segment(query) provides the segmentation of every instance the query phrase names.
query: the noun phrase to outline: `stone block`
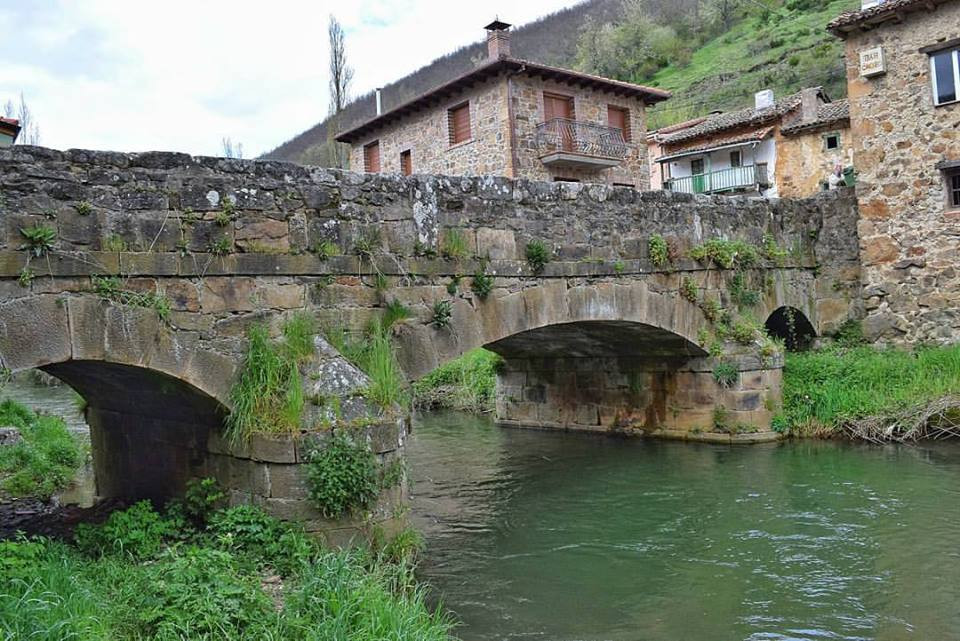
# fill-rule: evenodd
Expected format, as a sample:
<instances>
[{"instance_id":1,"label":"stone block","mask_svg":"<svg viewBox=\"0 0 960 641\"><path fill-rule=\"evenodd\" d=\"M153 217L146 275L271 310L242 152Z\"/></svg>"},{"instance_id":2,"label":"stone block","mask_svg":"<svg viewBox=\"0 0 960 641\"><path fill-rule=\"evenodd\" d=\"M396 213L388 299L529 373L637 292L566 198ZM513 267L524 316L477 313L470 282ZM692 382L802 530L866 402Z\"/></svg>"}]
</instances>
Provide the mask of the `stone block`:
<instances>
[{"instance_id":1,"label":"stone block","mask_svg":"<svg viewBox=\"0 0 960 641\"><path fill-rule=\"evenodd\" d=\"M296 451L296 437L290 436L259 434L252 434L249 440L249 456L251 460L274 463L293 463L297 462Z\"/></svg>"},{"instance_id":2,"label":"stone block","mask_svg":"<svg viewBox=\"0 0 960 641\"><path fill-rule=\"evenodd\" d=\"M476 232L477 255L492 260L516 260L524 258L518 252L514 231L486 228L478 228Z\"/></svg>"},{"instance_id":3,"label":"stone block","mask_svg":"<svg viewBox=\"0 0 960 641\"><path fill-rule=\"evenodd\" d=\"M71 338L66 299L51 295L22 299L0 305L0 366L13 370L32 368L69 359L72 353Z\"/></svg>"},{"instance_id":4,"label":"stone block","mask_svg":"<svg viewBox=\"0 0 960 641\"><path fill-rule=\"evenodd\" d=\"M305 470L303 466L298 464L289 465L273 464L266 466L269 478L269 497L274 498L309 500L309 489Z\"/></svg>"}]
</instances>

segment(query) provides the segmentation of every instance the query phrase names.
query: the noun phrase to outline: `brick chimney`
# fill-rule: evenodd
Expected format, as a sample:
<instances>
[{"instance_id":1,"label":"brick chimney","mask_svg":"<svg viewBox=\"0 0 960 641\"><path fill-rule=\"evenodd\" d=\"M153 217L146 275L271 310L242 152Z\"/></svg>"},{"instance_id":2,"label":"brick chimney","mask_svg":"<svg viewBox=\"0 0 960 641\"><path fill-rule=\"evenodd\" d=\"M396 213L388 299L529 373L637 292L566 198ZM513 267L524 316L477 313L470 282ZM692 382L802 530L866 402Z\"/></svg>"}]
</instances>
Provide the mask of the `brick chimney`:
<instances>
[{"instance_id":1,"label":"brick chimney","mask_svg":"<svg viewBox=\"0 0 960 641\"><path fill-rule=\"evenodd\" d=\"M820 87L814 87L812 88L806 88L801 91L801 122L811 122L816 120L818 116Z\"/></svg>"},{"instance_id":2,"label":"brick chimney","mask_svg":"<svg viewBox=\"0 0 960 641\"><path fill-rule=\"evenodd\" d=\"M488 53L489 59L493 60L510 57L510 24L495 19L495 20L484 28L488 31L487 38Z\"/></svg>"}]
</instances>

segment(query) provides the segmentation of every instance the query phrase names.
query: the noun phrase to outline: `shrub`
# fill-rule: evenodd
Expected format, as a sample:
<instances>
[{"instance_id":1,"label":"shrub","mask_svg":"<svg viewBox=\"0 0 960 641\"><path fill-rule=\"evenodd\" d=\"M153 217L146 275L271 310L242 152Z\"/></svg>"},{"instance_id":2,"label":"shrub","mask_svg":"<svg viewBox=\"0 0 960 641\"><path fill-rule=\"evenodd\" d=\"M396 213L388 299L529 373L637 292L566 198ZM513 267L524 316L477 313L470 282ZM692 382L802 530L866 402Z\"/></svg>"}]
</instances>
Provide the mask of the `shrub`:
<instances>
[{"instance_id":1,"label":"shrub","mask_svg":"<svg viewBox=\"0 0 960 641\"><path fill-rule=\"evenodd\" d=\"M452 303L448 300L439 300L434 303L432 310L431 324L436 328L441 329L449 326L452 318Z\"/></svg>"},{"instance_id":2,"label":"shrub","mask_svg":"<svg viewBox=\"0 0 960 641\"><path fill-rule=\"evenodd\" d=\"M492 291L494 284L494 278L483 271L478 271L473 277L471 283L471 289L476 296L481 300L485 300Z\"/></svg>"},{"instance_id":3,"label":"shrub","mask_svg":"<svg viewBox=\"0 0 960 641\"><path fill-rule=\"evenodd\" d=\"M544 266L550 261L550 252L545 244L541 241L537 240L533 240L526 245L525 255L528 263L535 274L542 273Z\"/></svg>"},{"instance_id":4,"label":"shrub","mask_svg":"<svg viewBox=\"0 0 960 641\"><path fill-rule=\"evenodd\" d=\"M39 415L10 399L0 402L0 425L10 425L19 429L21 440L13 444L0 447L0 488L6 494L16 497L30 497L46 500L58 491L67 487L86 458L86 453L80 442L70 433L62 419L47 415Z\"/></svg>"},{"instance_id":5,"label":"shrub","mask_svg":"<svg viewBox=\"0 0 960 641\"><path fill-rule=\"evenodd\" d=\"M78 546L86 554L98 556L115 553L127 555L136 559L144 559L156 557L166 546L167 540L179 534L174 522L165 518L155 511L149 501L143 500L125 510L113 512L105 523L98 525L81 524L76 528L75 539Z\"/></svg>"},{"instance_id":6,"label":"shrub","mask_svg":"<svg viewBox=\"0 0 960 641\"><path fill-rule=\"evenodd\" d=\"M729 337L738 343L745 345L749 345L755 342L759 337L761 333L757 322L752 319L740 317L729 328Z\"/></svg>"},{"instance_id":7,"label":"shrub","mask_svg":"<svg viewBox=\"0 0 960 641\"><path fill-rule=\"evenodd\" d=\"M51 226L39 223L36 223L33 227L20 229L20 233L25 237L26 243L20 247L26 250L36 257L40 257L46 254L52 250L57 236L56 230Z\"/></svg>"},{"instance_id":8,"label":"shrub","mask_svg":"<svg viewBox=\"0 0 960 641\"><path fill-rule=\"evenodd\" d=\"M724 269L730 269L734 267L746 268L754 265L759 261L760 255L756 248L742 241L730 241L723 239L710 239L705 243L691 249L689 253L690 257L700 262L712 262Z\"/></svg>"},{"instance_id":9,"label":"shrub","mask_svg":"<svg viewBox=\"0 0 960 641\"><path fill-rule=\"evenodd\" d=\"M659 267L667 266L670 258L668 245L665 239L660 235L655 235L650 237L648 244L649 254L650 259L653 264Z\"/></svg>"},{"instance_id":10,"label":"shrub","mask_svg":"<svg viewBox=\"0 0 960 641\"><path fill-rule=\"evenodd\" d=\"M323 447L314 449L309 456L307 464L307 473L310 496L324 516L328 518L338 518L350 512L367 507L376 498L379 488L376 458L367 445L343 431L335 431Z\"/></svg>"}]
</instances>

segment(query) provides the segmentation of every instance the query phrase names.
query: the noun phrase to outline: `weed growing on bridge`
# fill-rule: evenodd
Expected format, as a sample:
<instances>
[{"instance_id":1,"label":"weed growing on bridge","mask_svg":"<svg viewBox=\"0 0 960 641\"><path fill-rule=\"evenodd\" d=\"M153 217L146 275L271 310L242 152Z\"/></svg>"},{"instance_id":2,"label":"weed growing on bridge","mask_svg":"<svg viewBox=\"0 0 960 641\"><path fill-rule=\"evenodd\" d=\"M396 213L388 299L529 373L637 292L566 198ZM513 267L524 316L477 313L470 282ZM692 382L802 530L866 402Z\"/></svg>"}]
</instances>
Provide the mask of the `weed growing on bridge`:
<instances>
[{"instance_id":1,"label":"weed growing on bridge","mask_svg":"<svg viewBox=\"0 0 960 641\"><path fill-rule=\"evenodd\" d=\"M360 435L337 430L323 445L310 453L306 466L309 495L325 518L339 518L351 512L365 508L376 498L380 489L376 457Z\"/></svg>"},{"instance_id":2,"label":"weed growing on bridge","mask_svg":"<svg viewBox=\"0 0 960 641\"><path fill-rule=\"evenodd\" d=\"M103 242L103 249L106 251L118 253L127 251L128 247L126 241L120 236L114 233L109 235Z\"/></svg>"},{"instance_id":3,"label":"weed growing on bridge","mask_svg":"<svg viewBox=\"0 0 960 641\"><path fill-rule=\"evenodd\" d=\"M731 388L738 382L740 373L738 366L734 363L727 361L721 361L714 366L712 374L715 381L722 387L727 388Z\"/></svg>"},{"instance_id":4,"label":"weed growing on bridge","mask_svg":"<svg viewBox=\"0 0 960 641\"><path fill-rule=\"evenodd\" d=\"M113 276L91 276L94 293L113 302L123 305L153 309L163 321L169 320L171 309L170 300L165 296L157 292L142 292L124 289L120 278Z\"/></svg>"},{"instance_id":5,"label":"weed growing on bridge","mask_svg":"<svg viewBox=\"0 0 960 641\"><path fill-rule=\"evenodd\" d=\"M670 262L669 248L665 239L660 235L655 235L650 237L648 244L649 256L652 263L658 267L664 267Z\"/></svg>"},{"instance_id":6,"label":"weed growing on bridge","mask_svg":"<svg viewBox=\"0 0 960 641\"><path fill-rule=\"evenodd\" d=\"M760 300L760 292L747 288L746 277L742 271L738 271L733 276L730 282L729 290L731 298L739 309L756 306Z\"/></svg>"},{"instance_id":7,"label":"weed growing on bridge","mask_svg":"<svg viewBox=\"0 0 960 641\"><path fill-rule=\"evenodd\" d=\"M399 300L392 300L385 305L382 325L388 329L392 327L397 323L411 318L413 314L409 307L408 307Z\"/></svg>"},{"instance_id":8,"label":"weed growing on bridge","mask_svg":"<svg viewBox=\"0 0 960 641\"><path fill-rule=\"evenodd\" d=\"M691 303L696 303L698 298L698 288L696 282L689 276L685 276L682 277L679 290L680 295Z\"/></svg>"},{"instance_id":9,"label":"weed growing on bridge","mask_svg":"<svg viewBox=\"0 0 960 641\"><path fill-rule=\"evenodd\" d=\"M353 246L353 253L358 256L371 258L376 250L380 248L381 242L381 234L378 228L372 227L363 231L355 240Z\"/></svg>"},{"instance_id":10,"label":"weed growing on bridge","mask_svg":"<svg viewBox=\"0 0 960 641\"><path fill-rule=\"evenodd\" d=\"M700 262L712 262L724 269L741 268L747 268L756 264L760 258L759 251L753 246L741 240L730 241L723 239L711 239L704 243L693 248L688 252L691 258Z\"/></svg>"},{"instance_id":11,"label":"weed growing on bridge","mask_svg":"<svg viewBox=\"0 0 960 641\"><path fill-rule=\"evenodd\" d=\"M485 300L492 291L494 284L494 278L481 270L475 273L471 282L471 289L476 296L481 300Z\"/></svg>"},{"instance_id":12,"label":"weed growing on bridge","mask_svg":"<svg viewBox=\"0 0 960 641\"><path fill-rule=\"evenodd\" d=\"M19 274L17 281L19 286L25 288L29 288L34 279L36 275L34 271L28 266L24 266Z\"/></svg>"},{"instance_id":13,"label":"weed growing on bridge","mask_svg":"<svg viewBox=\"0 0 960 641\"><path fill-rule=\"evenodd\" d=\"M86 201L79 201L74 207L74 208L78 215L85 216L92 214L93 208L90 202Z\"/></svg>"},{"instance_id":14,"label":"weed growing on bridge","mask_svg":"<svg viewBox=\"0 0 960 641\"><path fill-rule=\"evenodd\" d=\"M790 251L780 246L776 241L773 235L769 233L765 233L763 237L763 243L762 247L763 255L768 259L772 261L779 267L784 267L790 254Z\"/></svg>"},{"instance_id":15,"label":"weed growing on bridge","mask_svg":"<svg viewBox=\"0 0 960 641\"><path fill-rule=\"evenodd\" d=\"M625 270L625 264L623 260L618 259L613 263L613 267L615 274L619 276L623 274Z\"/></svg>"},{"instance_id":16,"label":"weed growing on bridge","mask_svg":"<svg viewBox=\"0 0 960 641\"><path fill-rule=\"evenodd\" d=\"M220 209L222 210L217 211L214 217L214 221L217 225L221 227L225 227L232 222L232 214L224 209Z\"/></svg>"},{"instance_id":17,"label":"weed growing on bridge","mask_svg":"<svg viewBox=\"0 0 960 641\"><path fill-rule=\"evenodd\" d=\"M233 244L231 240L228 236L222 236L215 240L211 240L207 248L208 253L218 256L224 256L230 253L233 248Z\"/></svg>"},{"instance_id":18,"label":"weed growing on bridge","mask_svg":"<svg viewBox=\"0 0 960 641\"><path fill-rule=\"evenodd\" d=\"M456 296L458 294L460 285L462 278L460 275L456 275L451 278L450 282L446 286L447 293L452 296Z\"/></svg>"},{"instance_id":19,"label":"weed growing on bridge","mask_svg":"<svg viewBox=\"0 0 960 641\"><path fill-rule=\"evenodd\" d=\"M443 258L453 260L460 260L468 257L469 253L468 244L466 236L462 230L455 228L448 228L444 234L443 244L441 248L441 254Z\"/></svg>"},{"instance_id":20,"label":"weed growing on bridge","mask_svg":"<svg viewBox=\"0 0 960 641\"><path fill-rule=\"evenodd\" d=\"M33 227L27 228L20 228L20 233L25 237L26 243L20 248L29 251L32 256L36 257L40 257L45 255L53 249L57 236L56 230L51 226L40 223L36 223Z\"/></svg>"},{"instance_id":21,"label":"weed growing on bridge","mask_svg":"<svg viewBox=\"0 0 960 641\"><path fill-rule=\"evenodd\" d=\"M388 413L397 405L404 402L405 391L404 380L395 356L391 338L391 328L397 323L413 315L408 308L398 301L388 303L383 317L374 320L362 335L353 335L341 326L334 326L326 329L324 333L328 341L337 351L369 377L370 381L364 395Z\"/></svg>"},{"instance_id":22,"label":"weed growing on bridge","mask_svg":"<svg viewBox=\"0 0 960 641\"><path fill-rule=\"evenodd\" d=\"M543 242L539 240L533 240L526 245L525 255L528 263L535 274L540 274L543 270L545 265L549 262L551 252Z\"/></svg>"},{"instance_id":23,"label":"weed growing on bridge","mask_svg":"<svg viewBox=\"0 0 960 641\"><path fill-rule=\"evenodd\" d=\"M449 326L452 318L452 303L448 300L438 300L433 305L432 310L431 323L435 328L442 329Z\"/></svg>"},{"instance_id":24,"label":"weed growing on bridge","mask_svg":"<svg viewBox=\"0 0 960 641\"><path fill-rule=\"evenodd\" d=\"M281 341L271 342L266 328L260 324L250 329L247 355L242 369L230 392L233 409L225 421L227 439L234 443L245 442L252 433L294 433L300 430L300 419L304 404L299 365L313 354L315 330L313 319L305 314L297 314L283 326Z\"/></svg>"},{"instance_id":25,"label":"weed growing on bridge","mask_svg":"<svg viewBox=\"0 0 960 641\"><path fill-rule=\"evenodd\" d=\"M31 497L47 500L56 492L66 487L86 458L85 450L79 441L70 433L62 419L54 416L38 414L11 399L0 402L0 425L16 427L22 439L18 442L0 447L0 490L5 494L16 497Z\"/></svg>"},{"instance_id":26,"label":"weed growing on bridge","mask_svg":"<svg viewBox=\"0 0 960 641\"><path fill-rule=\"evenodd\" d=\"M340 248L335 243L328 239L324 239L315 246L313 251L321 261L326 261L340 254Z\"/></svg>"}]
</instances>

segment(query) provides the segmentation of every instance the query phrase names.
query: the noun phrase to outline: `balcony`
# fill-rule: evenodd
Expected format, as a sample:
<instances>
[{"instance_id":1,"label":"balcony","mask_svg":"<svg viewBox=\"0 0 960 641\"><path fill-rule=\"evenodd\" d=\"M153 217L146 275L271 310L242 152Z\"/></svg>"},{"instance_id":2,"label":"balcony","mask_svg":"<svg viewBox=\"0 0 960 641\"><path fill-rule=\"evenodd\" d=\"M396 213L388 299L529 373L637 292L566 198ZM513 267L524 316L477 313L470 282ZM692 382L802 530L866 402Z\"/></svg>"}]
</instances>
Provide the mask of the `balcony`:
<instances>
[{"instance_id":1,"label":"balcony","mask_svg":"<svg viewBox=\"0 0 960 641\"><path fill-rule=\"evenodd\" d=\"M767 172L767 165L763 163L714 171L696 175L669 179L665 183L665 189L675 192L697 194L709 194L736 191L759 191L768 187L769 183Z\"/></svg>"},{"instance_id":2,"label":"balcony","mask_svg":"<svg viewBox=\"0 0 960 641\"><path fill-rule=\"evenodd\" d=\"M537 125L537 147L544 165L555 167L562 167L602 169L617 166L625 159L631 146L626 143L621 129L592 123L563 118L556 118Z\"/></svg>"}]
</instances>

